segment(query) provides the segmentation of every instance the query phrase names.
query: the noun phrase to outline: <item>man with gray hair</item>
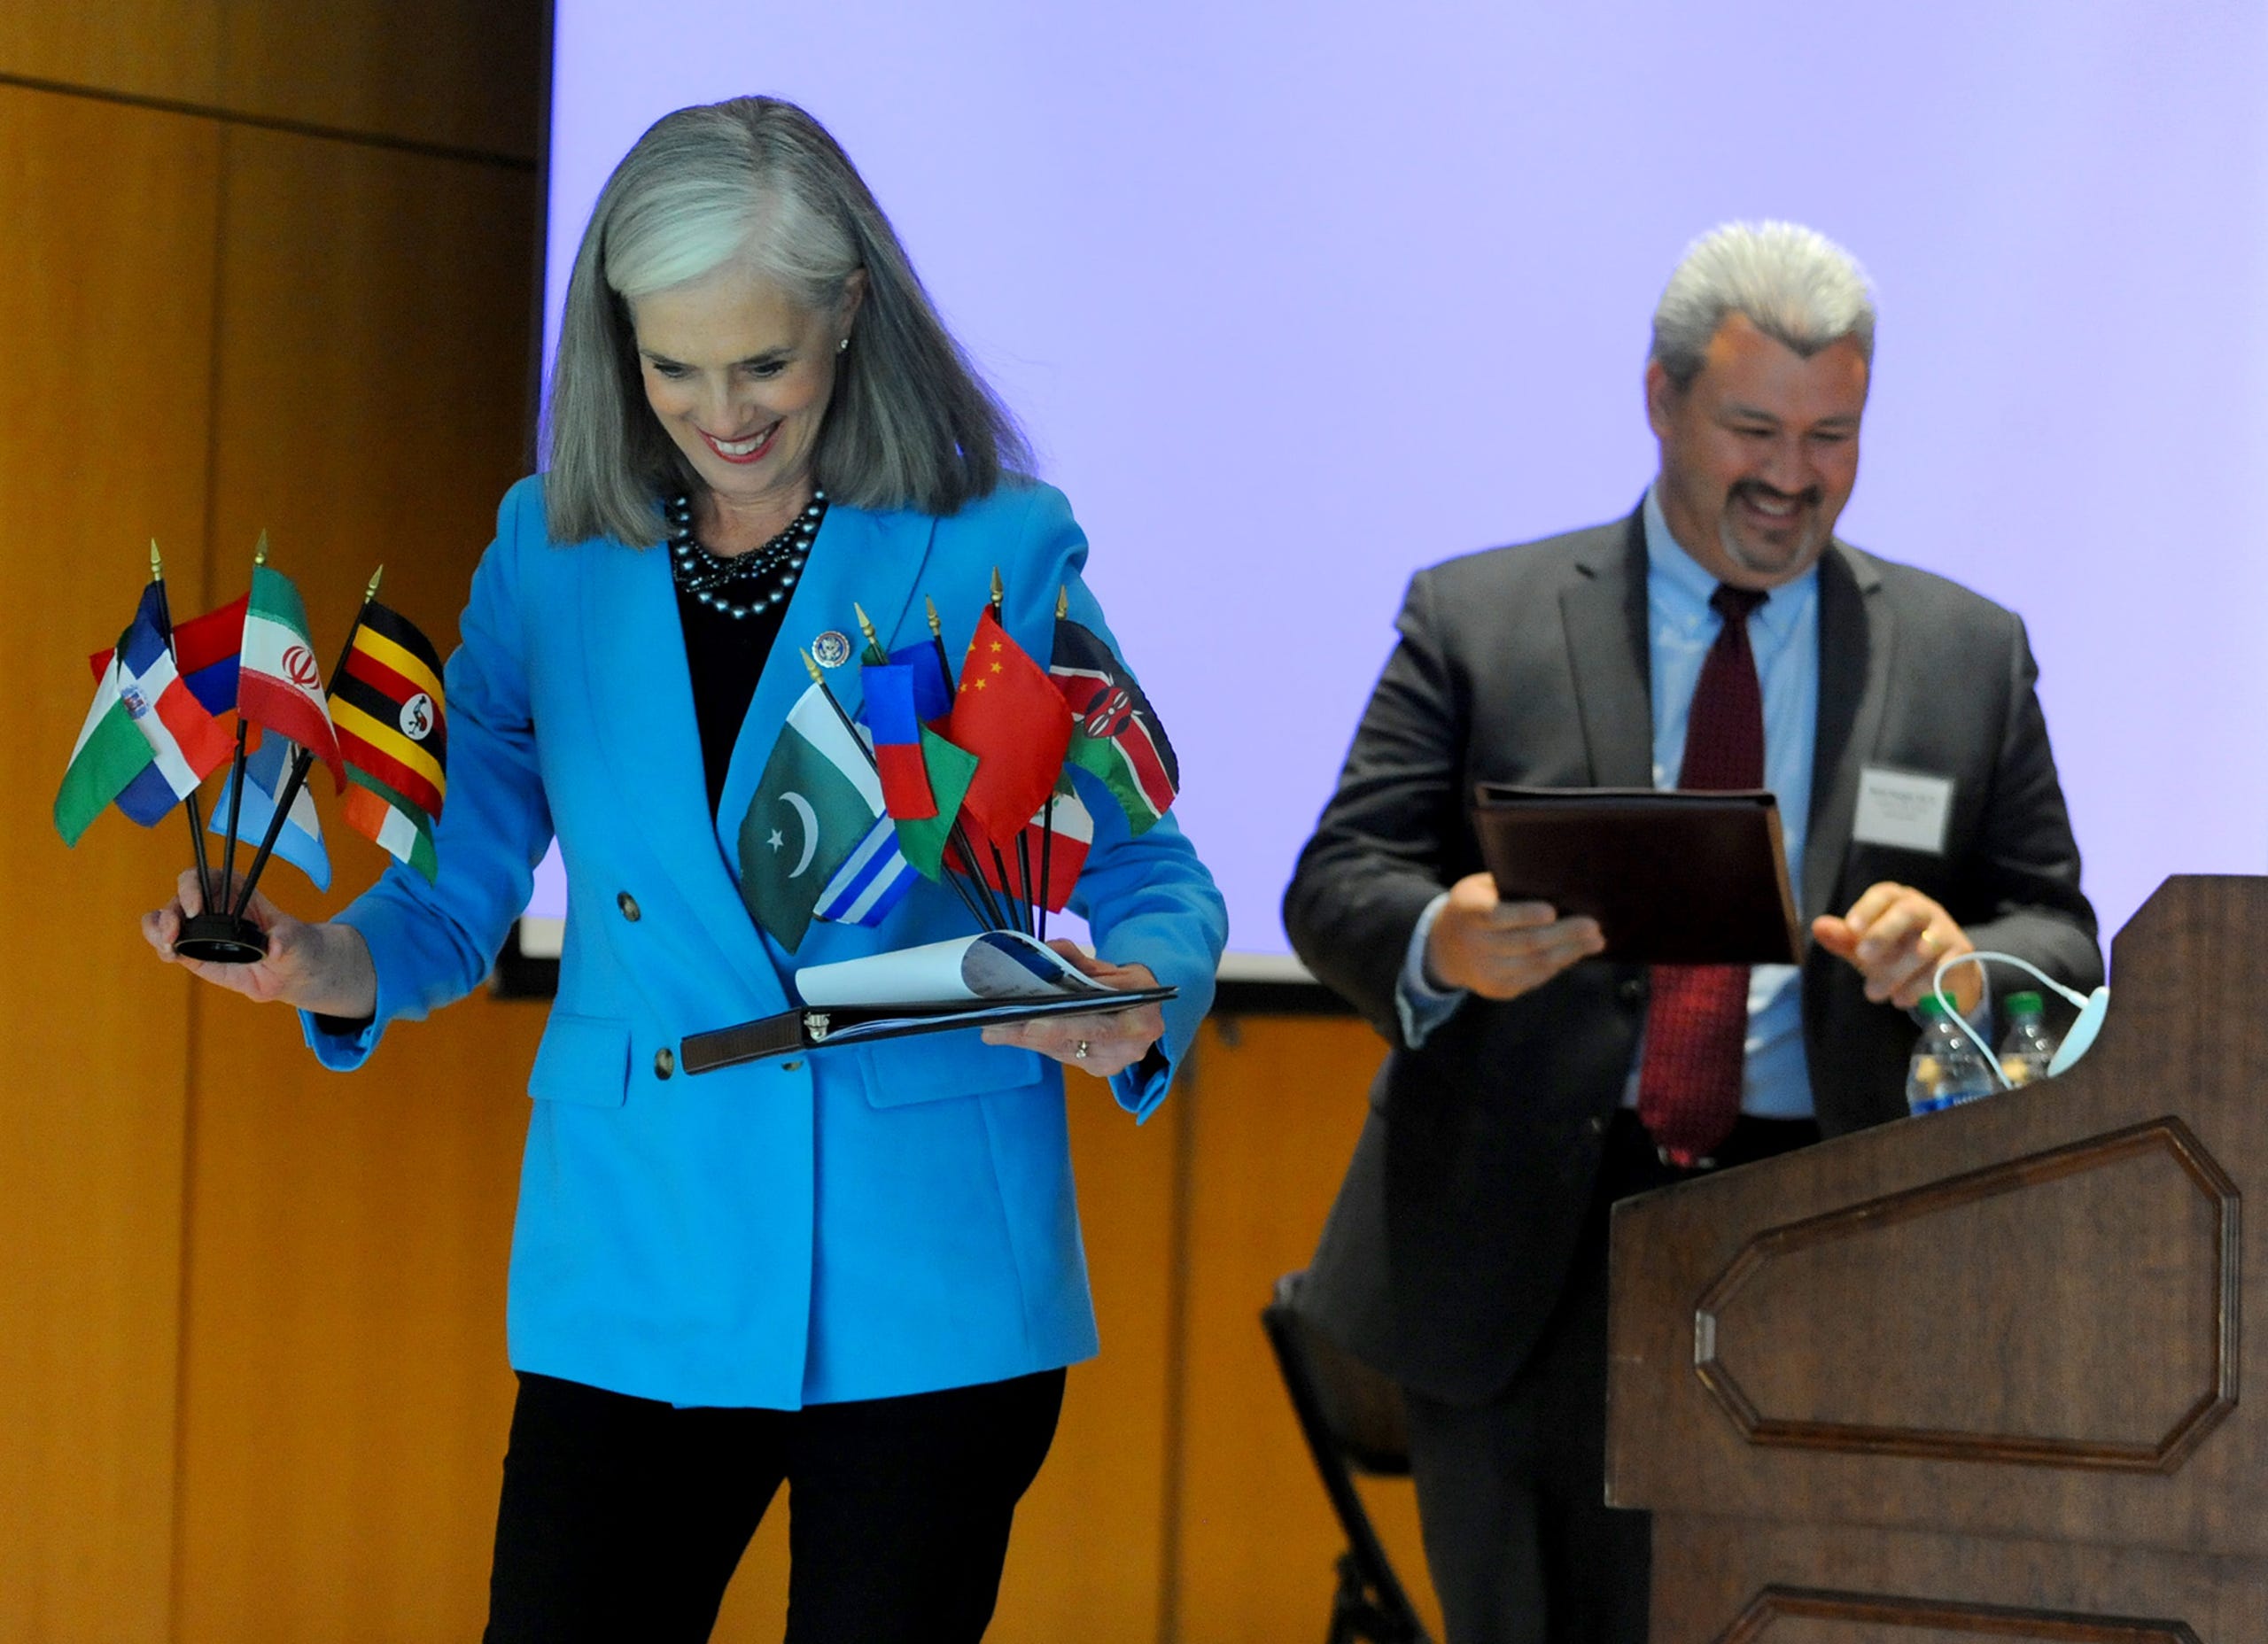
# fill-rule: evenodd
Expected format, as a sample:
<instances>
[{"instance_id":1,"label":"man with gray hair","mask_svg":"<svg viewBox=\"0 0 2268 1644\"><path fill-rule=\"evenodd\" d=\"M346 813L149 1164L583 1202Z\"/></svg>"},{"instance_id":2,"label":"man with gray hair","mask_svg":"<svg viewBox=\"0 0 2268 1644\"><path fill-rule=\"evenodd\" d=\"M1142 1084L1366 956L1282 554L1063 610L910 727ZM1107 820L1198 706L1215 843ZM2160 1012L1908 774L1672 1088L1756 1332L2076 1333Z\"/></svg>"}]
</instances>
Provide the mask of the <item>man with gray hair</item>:
<instances>
[{"instance_id":1,"label":"man with gray hair","mask_svg":"<svg viewBox=\"0 0 2268 1644\"><path fill-rule=\"evenodd\" d=\"M1690 248L1658 306L1644 392L1660 468L1635 513L1612 524L1445 562L1412 579L1391 656L1284 903L1293 946L1317 976L1355 1004L1390 1043L1362 1136L1300 1297L1312 1321L1404 1388L1425 1543L1452 1644L1630 1644L1647 1636L1648 1520L1603 1505L1608 1213L1617 1198L1901 1116L1915 1007L1940 959L1979 947L2017 955L2083 990L2103 969L2019 618L1950 581L1860 552L1831 534L1855 480L1876 318L1865 277L1847 253L1808 229L1770 223L1722 227ZM1648 966L1602 959L1597 926L1541 903L1500 900L1466 817L1474 785L1770 788L1779 796L1790 879L1812 938L1800 966ZM1975 966L1948 979L1961 1008L1982 1022L1990 1004Z\"/></svg>"}]
</instances>

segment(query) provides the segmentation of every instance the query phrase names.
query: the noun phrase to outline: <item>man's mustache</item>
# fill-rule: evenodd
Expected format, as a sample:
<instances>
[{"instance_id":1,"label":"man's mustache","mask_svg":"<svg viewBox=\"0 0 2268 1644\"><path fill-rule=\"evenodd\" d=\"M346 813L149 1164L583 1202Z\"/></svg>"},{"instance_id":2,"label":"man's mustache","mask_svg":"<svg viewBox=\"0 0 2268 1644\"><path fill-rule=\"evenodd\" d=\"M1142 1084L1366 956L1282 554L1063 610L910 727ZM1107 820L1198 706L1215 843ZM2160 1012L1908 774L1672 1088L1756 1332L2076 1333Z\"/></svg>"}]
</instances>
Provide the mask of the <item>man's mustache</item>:
<instances>
[{"instance_id":1,"label":"man's mustache","mask_svg":"<svg viewBox=\"0 0 2268 1644\"><path fill-rule=\"evenodd\" d=\"M1744 481L1735 484L1729 493L1730 500L1753 496L1774 500L1797 503L1806 508L1817 508L1823 500L1823 487L1814 485L1795 493L1784 492L1763 482Z\"/></svg>"}]
</instances>

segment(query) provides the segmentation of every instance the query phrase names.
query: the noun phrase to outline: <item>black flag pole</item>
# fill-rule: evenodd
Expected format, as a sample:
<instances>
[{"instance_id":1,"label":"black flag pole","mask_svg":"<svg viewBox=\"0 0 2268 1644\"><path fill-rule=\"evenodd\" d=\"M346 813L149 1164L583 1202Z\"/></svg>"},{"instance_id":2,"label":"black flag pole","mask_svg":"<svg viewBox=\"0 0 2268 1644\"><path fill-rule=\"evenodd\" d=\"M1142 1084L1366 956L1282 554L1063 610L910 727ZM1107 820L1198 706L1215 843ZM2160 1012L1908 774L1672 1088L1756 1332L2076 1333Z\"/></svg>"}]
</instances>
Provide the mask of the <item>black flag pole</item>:
<instances>
[{"instance_id":1,"label":"black flag pole","mask_svg":"<svg viewBox=\"0 0 2268 1644\"><path fill-rule=\"evenodd\" d=\"M211 912L214 895L210 865L203 835L204 823L196 789L192 788L183 801L191 832L194 865L197 873L201 902L206 912ZM157 589L160 614L169 657L175 656L169 601L159 545L151 539L150 554L151 582Z\"/></svg>"},{"instance_id":2,"label":"black flag pole","mask_svg":"<svg viewBox=\"0 0 2268 1644\"><path fill-rule=\"evenodd\" d=\"M824 699L838 718L850 740L864 754L870 767L879 774L879 764L875 754L858 733L855 724L834 694L821 669L808 650L798 649L797 653L813 682L820 688ZM946 870L946 880L980 925L988 930L995 927L995 924L977 904L965 886Z\"/></svg>"},{"instance_id":3,"label":"black flag pole","mask_svg":"<svg viewBox=\"0 0 2268 1644\"><path fill-rule=\"evenodd\" d=\"M238 897L236 911L242 918L260 877L271 855L289 814L312 768L316 755L312 750L299 747L285 779L274 796L274 808L261 841L247 870L246 881ZM353 653L353 643L370 604L376 600L384 571L382 564L374 573L366 588L365 597L349 628L327 684L326 693L336 687Z\"/></svg>"},{"instance_id":4,"label":"black flag pole","mask_svg":"<svg viewBox=\"0 0 2268 1644\"><path fill-rule=\"evenodd\" d=\"M231 898L234 895L235 863L245 772L248 723L240 711L237 715L229 787L229 802L224 846L222 882ZM263 528L256 544L254 562L255 570L266 562L268 534Z\"/></svg>"},{"instance_id":5,"label":"black flag pole","mask_svg":"<svg viewBox=\"0 0 2268 1644\"><path fill-rule=\"evenodd\" d=\"M1051 901L1052 822L1057 790L1052 786L1044 807L1040 857L1040 897L1037 913L1039 940L1045 941L1047 912ZM1059 596L1055 610L1055 620L1060 624L1068 616L1068 585L1059 584Z\"/></svg>"},{"instance_id":6,"label":"black flag pole","mask_svg":"<svg viewBox=\"0 0 2268 1644\"><path fill-rule=\"evenodd\" d=\"M933 598L924 595L926 620L932 635L933 647L950 701L957 691L955 673L942 638L942 623ZM957 815L952 825L951 840L968 872L981 886L984 885L977 858ZM1006 919L995 919L999 929L1008 927ZM878 649L878 643L870 634L869 644ZM989 887L985 887L987 897L990 901ZM1005 892L1006 875L1002 874Z\"/></svg>"},{"instance_id":7,"label":"black flag pole","mask_svg":"<svg viewBox=\"0 0 2268 1644\"><path fill-rule=\"evenodd\" d=\"M1029 901L1031 888L1028 875L1019 881L1021 895L1011 899L1011 904L1016 913L1018 929L1024 934L1032 934L1033 924ZM997 565L992 568L988 604L996 623L1002 621L1005 601L1005 588L1001 574ZM988 838L987 844L1005 890L1009 882L1009 872L1006 860L999 848ZM1020 825L1017 841L1021 848L1022 835Z\"/></svg>"}]
</instances>

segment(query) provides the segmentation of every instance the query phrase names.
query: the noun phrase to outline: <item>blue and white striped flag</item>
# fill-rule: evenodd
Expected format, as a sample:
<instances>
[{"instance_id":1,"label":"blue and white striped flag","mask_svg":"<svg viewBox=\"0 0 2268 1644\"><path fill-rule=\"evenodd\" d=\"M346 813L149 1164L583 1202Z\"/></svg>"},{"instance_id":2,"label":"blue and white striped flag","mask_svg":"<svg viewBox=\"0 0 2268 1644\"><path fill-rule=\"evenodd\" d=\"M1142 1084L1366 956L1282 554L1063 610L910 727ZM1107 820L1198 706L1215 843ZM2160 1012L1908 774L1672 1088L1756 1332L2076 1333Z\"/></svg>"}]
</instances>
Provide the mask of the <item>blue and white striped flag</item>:
<instances>
[{"instance_id":1,"label":"blue and white striped flag","mask_svg":"<svg viewBox=\"0 0 2268 1644\"><path fill-rule=\"evenodd\" d=\"M823 890L814 912L821 919L872 927L880 923L920 877L898 849L895 820L886 816L879 818Z\"/></svg>"},{"instance_id":2,"label":"blue and white striped flag","mask_svg":"<svg viewBox=\"0 0 2268 1644\"><path fill-rule=\"evenodd\" d=\"M297 745L272 731L262 738L260 746L247 756L245 784L237 822L239 840L255 846L263 838L275 811L275 795L283 785ZM321 891L330 888L330 869L313 795L303 783L277 835L272 854L298 866ZM231 775L212 809L208 827L214 834L226 833L233 779Z\"/></svg>"}]
</instances>

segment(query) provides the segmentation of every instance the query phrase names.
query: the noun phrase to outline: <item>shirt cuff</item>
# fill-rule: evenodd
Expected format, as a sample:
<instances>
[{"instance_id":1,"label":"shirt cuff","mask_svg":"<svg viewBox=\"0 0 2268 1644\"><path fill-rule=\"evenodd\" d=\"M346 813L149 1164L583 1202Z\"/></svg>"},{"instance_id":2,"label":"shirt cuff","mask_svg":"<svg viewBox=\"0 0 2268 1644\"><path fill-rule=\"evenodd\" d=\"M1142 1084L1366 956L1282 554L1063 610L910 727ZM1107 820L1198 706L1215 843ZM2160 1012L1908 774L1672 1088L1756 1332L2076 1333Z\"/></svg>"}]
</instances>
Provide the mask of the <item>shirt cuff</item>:
<instances>
[{"instance_id":1,"label":"shirt cuff","mask_svg":"<svg viewBox=\"0 0 2268 1644\"><path fill-rule=\"evenodd\" d=\"M1411 1050L1420 1049L1426 1038L1452 1015L1467 996L1466 989L1441 989L1432 984L1425 969L1425 955L1432 928L1449 899L1449 892L1441 891L1425 907L1413 928L1394 999L1405 1045Z\"/></svg>"}]
</instances>

